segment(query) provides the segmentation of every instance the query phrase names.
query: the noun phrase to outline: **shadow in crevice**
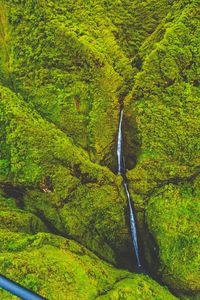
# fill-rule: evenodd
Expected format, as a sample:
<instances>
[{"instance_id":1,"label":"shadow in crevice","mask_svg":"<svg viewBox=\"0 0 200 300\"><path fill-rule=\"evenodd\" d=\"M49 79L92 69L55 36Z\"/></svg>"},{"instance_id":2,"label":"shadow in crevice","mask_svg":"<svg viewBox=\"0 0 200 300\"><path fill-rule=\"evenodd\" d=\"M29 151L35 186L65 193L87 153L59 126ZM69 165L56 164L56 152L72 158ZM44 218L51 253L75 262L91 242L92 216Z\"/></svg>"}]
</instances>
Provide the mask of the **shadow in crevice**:
<instances>
[{"instance_id":1,"label":"shadow in crevice","mask_svg":"<svg viewBox=\"0 0 200 300\"><path fill-rule=\"evenodd\" d=\"M158 280L159 260L159 248L153 236L148 227L147 221L145 216L145 212L141 212L137 212L136 214L136 218L137 220L138 221L138 216L140 213L140 222L136 223L138 224L138 241L140 249L141 260L143 261L143 265L144 265L147 272L154 280Z\"/></svg>"},{"instance_id":2,"label":"shadow in crevice","mask_svg":"<svg viewBox=\"0 0 200 300\"><path fill-rule=\"evenodd\" d=\"M116 267L121 269L125 269L131 272L136 272L136 268L137 262L131 238L130 219L129 214L129 210L128 201L127 204L124 210L125 225L128 230L127 233L127 238L122 251L119 251L121 252L117 254L117 263Z\"/></svg>"},{"instance_id":3,"label":"shadow in crevice","mask_svg":"<svg viewBox=\"0 0 200 300\"><path fill-rule=\"evenodd\" d=\"M131 272L150 276L153 279L161 283L163 283L159 275L159 249L153 236L149 230L146 222L145 215L144 211L137 211L134 208L135 214L135 219L138 235L137 234L138 240L138 244L140 259L142 267L137 268L137 261L134 249L131 240L126 244L122 252L118 254L118 258L116 267L121 269L125 269ZM128 215L128 205L127 208L124 213L125 213L125 218L127 226L129 229L129 236L131 236L130 225L130 221Z\"/></svg>"},{"instance_id":4,"label":"shadow in crevice","mask_svg":"<svg viewBox=\"0 0 200 300\"><path fill-rule=\"evenodd\" d=\"M26 192L26 188L22 186L14 186L13 184L9 183L4 183L2 186L3 191L5 195L3 195L7 198L14 198L16 203L17 207L21 209L24 209L24 204L23 200L25 192Z\"/></svg>"},{"instance_id":5,"label":"shadow in crevice","mask_svg":"<svg viewBox=\"0 0 200 300\"><path fill-rule=\"evenodd\" d=\"M136 166L141 149L141 140L139 136L138 129L136 121L136 118L132 115L129 116L128 114L124 113L123 132L124 132L123 139L124 146L125 166L126 169L129 170L133 169Z\"/></svg>"},{"instance_id":6,"label":"shadow in crevice","mask_svg":"<svg viewBox=\"0 0 200 300\"><path fill-rule=\"evenodd\" d=\"M131 272L136 272L136 267L135 269L136 264L136 260L134 258L134 251L130 244L130 249L126 251L121 252L119 257L117 263L116 267L120 269L125 269Z\"/></svg>"}]
</instances>

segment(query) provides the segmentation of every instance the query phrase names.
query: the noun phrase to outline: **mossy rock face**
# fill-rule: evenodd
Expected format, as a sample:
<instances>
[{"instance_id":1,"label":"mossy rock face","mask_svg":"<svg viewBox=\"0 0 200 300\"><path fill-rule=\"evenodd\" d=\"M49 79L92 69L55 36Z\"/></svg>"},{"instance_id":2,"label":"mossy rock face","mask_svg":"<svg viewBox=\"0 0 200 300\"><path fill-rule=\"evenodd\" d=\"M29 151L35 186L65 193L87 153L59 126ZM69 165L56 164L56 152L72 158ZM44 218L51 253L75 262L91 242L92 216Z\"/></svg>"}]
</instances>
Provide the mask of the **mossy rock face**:
<instances>
[{"instance_id":1,"label":"mossy rock face","mask_svg":"<svg viewBox=\"0 0 200 300\"><path fill-rule=\"evenodd\" d=\"M96 299L101 300L134 300L159 299L157 300L165 299L170 300L175 299L173 300L178 299L167 291L165 287L163 287L159 286L156 282L152 281L149 277L142 275L136 275L136 274L132 276L132 277L124 279L118 282L114 285L112 289L105 293L106 294L96 298Z\"/></svg>"},{"instance_id":2,"label":"mossy rock face","mask_svg":"<svg viewBox=\"0 0 200 300\"><path fill-rule=\"evenodd\" d=\"M128 220L126 216L127 214L126 202L122 193L115 184L109 185L109 181L108 184L99 185L97 184L89 184L81 185L74 190L64 201L58 199L54 193L47 194L34 191L30 191L25 197L24 201L27 209L39 216L43 219L48 220L49 229L59 234L71 237L83 244L103 258L112 262L119 260L123 252L130 252L131 244L129 233L127 226ZM55 201L60 201L57 203L53 201Z\"/></svg>"},{"instance_id":3,"label":"mossy rock face","mask_svg":"<svg viewBox=\"0 0 200 300\"><path fill-rule=\"evenodd\" d=\"M93 3L83 1L75 2L71 0L67 1L39 1L31 0L26 2L1 0L1 40L0 51L1 55L0 68L0 79L2 83L23 96L27 102L31 103L44 118L52 122L70 137L76 145L80 146L87 150L92 160L116 170L116 157L113 153L115 149L117 127L119 111L119 98L123 97L131 87L131 81L135 72L132 67L130 57L133 57L144 40L156 27L159 22L166 14L171 4L166 0L150 2L146 0L142 6L137 0L133 3L114 1L103 2L98 0ZM134 34L137 29L138 33Z\"/></svg>"},{"instance_id":4,"label":"mossy rock face","mask_svg":"<svg viewBox=\"0 0 200 300\"><path fill-rule=\"evenodd\" d=\"M6 142L4 142L5 148L10 150L6 153L10 163L10 168L7 178L9 185L9 190L4 184L4 189L6 193L16 194L20 187L25 187L22 191L22 202L25 209L32 212L44 220L49 229L56 233L66 236L70 236L81 242L104 258L113 262L119 256L121 252L128 251L130 244L130 239L126 222L126 201L121 188L121 179L116 177L109 169L100 166L91 162L86 152L73 144L71 140L60 130L52 124L41 118L34 108L29 107L20 97L18 97L8 89L1 87L1 92L2 122L8 122L10 125L7 131L4 132Z\"/></svg>"},{"instance_id":5,"label":"mossy rock face","mask_svg":"<svg viewBox=\"0 0 200 300\"><path fill-rule=\"evenodd\" d=\"M198 277L199 277L199 258L198 258L200 242L198 232L199 234L199 226L198 222L199 216L199 208L200 190L196 190L190 186L192 184L185 184L175 185L169 184L157 190L154 196L151 197L147 205L146 215L149 229L153 234L160 250L159 254L161 265L160 270L163 281L168 284L176 290L185 291L197 292L200 288Z\"/></svg>"},{"instance_id":6,"label":"mossy rock face","mask_svg":"<svg viewBox=\"0 0 200 300\"><path fill-rule=\"evenodd\" d=\"M116 270L106 264L80 245L70 241L43 233L33 236L27 234L49 231L78 241L100 257L112 263L119 262L125 253L130 253L131 243L130 238L127 205L120 178L112 173L117 169L116 149L119 111L122 101L124 105L124 136L125 154L131 193L134 197L140 235L145 238L145 256L150 266L154 265L152 255L156 246L155 255L160 254L160 274L165 282L182 294L195 293L198 287L196 281L185 269L196 272L196 258L183 262L182 266L178 266L181 243L185 244L184 257L188 257L189 250L196 251L196 241L192 237L194 232L193 219L189 214L191 200L186 200L187 208L183 204L184 194L169 184L194 181L194 190L200 182L195 178L199 170L199 112L198 108L199 94L199 0L170 1L166 0L82 1L48 0L8 1L0 0L0 186L4 198L0 215L3 244L3 271L18 279L23 284L53 299L57 289L62 299L69 295L67 299L87 298L121 299L174 299L172 295L146 277ZM165 219L170 212L165 202L173 192L177 195L174 199L174 223L170 223L174 229L170 231L175 245L174 250L165 240L166 229L159 219L160 214ZM180 236L175 232L177 219L185 208L188 215L183 227L179 228ZM72 276L73 283L64 272L67 268L66 255L71 262L69 272ZM23 282L23 277L29 274L29 268L34 273ZM157 213L157 220L152 212L150 202ZM163 192L163 198L156 197L159 191ZM174 256L170 262L169 255L170 250ZM27 260L31 249L31 262ZM44 270L41 264L44 256ZM49 270L54 272L49 278ZM74 254L74 247L79 250ZM87 290L84 285L92 287ZM68 284L65 290L65 280Z\"/></svg>"},{"instance_id":7,"label":"mossy rock face","mask_svg":"<svg viewBox=\"0 0 200 300\"><path fill-rule=\"evenodd\" d=\"M42 231L48 231L45 225L41 220L41 219L35 216L35 215L23 210L18 208L16 205L15 199L11 198L6 198L2 196L0 191L0 204L1 208L0 215L0 228L1 230L6 229L15 232L24 232L32 234L35 233Z\"/></svg>"},{"instance_id":8,"label":"mossy rock face","mask_svg":"<svg viewBox=\"0 0 200 300\"><path fill-rule=\"evenodd\" d=\"M129 177L132 181L135 192L140 194L147 195L155 188L164 182L170 180L171 182L191 177L195 174L199 172L199 137L198 133L200 126L199 96L199 87L198 80L200 65L196 47L199 42L199 36L198 32L199 28L199 9L195 0L192 4L187 6L180 15L176 16L174 21L167 25L166 33L161 41L155 45L153 50L148 54L146 54L141 72L136 75L133 91L127 99L127 117L132 119L132 123L135 129L135 144L138 140L137 147L137 167L129 172ZM193 22L190 23L189 16L192 16Z\"/></svg>"},{"instance_id":9,"label":"mossy rock face","mask_svg":"<svg viewBox=\"0 0 200 300\"><path fill-rule=\"evenodd\" d=\"M103 7L91 9L84 1L78 2L48 1L13 2L1 1L2 5L1 19L3 20L1 27L2 33L2 67L4 71L1 75L2 83L24 96L27 102L31 103L44 118L53 123L72 139L73 143L86 149L93 161L112 167L116 165L114 156L112 155L118 119L118 92L124 80L120 74L119 70L124 69L128 76L131 77L132 69L130 63L119 47L112 32L116 28L109 19L103 20ZM108 49L103 49L106 43Z\"/></svg>"},{"instance_id":10,"label":"mossy rock face","mask_svg":"<svg viewBox=\"0 0 200 300\"><path fill-rule=\"evenodd\" d=\"M11 279L13 279L19 283L49 299L61 299L65 300L80 299L86 300L87 299L153 299L177 299L170 294L166 288L160 286L147 276L141 275L134 275L126 271L118 270L100 259L81 245L73 241L45 233L40 233L36 235L32 235L20 234L2 230L0 234L0 240L4 246L0 253L0 272L7 275ZM16 299L8 293L0 290L1 299ZM130 297L137 294L137 298ZM97 296L105 294L105 296Z\"/></svg>"},{"instance_id":11,"label":"mossy rock face","mask_svg":"<svg viewBox=\"0 0 200 300\"><path fill-rule=\"evenodd\" d=\"M199 288L197 268L198 245L197 234L197 209L196 201L198 197L199 181L196 177L199 173L199 144L200 116L199 101L200 97L199 88L199 72L200 68L199 53L200 38L199 31L199 1L175 1L173 8L155 31L144 43L140 48L138 55L141 61L141 67L135 78L132 91L126 98L124 111L127 127L131 131L126 133L128 145L135 149L136 157L136 167L128 171L127 175L132 196L135 202L135 207L138 212L138 220L140 220L139 212L143 211L145 222L139 225L141 232L145 232L148 227L150 240L152 236L152 249L155 245L155 253L159 253L160 265L160 273L164 282L168 283L173 288L195 296ZM150 251L145 243L146 260L153 266Z\"/></svg>"}]
</instances>

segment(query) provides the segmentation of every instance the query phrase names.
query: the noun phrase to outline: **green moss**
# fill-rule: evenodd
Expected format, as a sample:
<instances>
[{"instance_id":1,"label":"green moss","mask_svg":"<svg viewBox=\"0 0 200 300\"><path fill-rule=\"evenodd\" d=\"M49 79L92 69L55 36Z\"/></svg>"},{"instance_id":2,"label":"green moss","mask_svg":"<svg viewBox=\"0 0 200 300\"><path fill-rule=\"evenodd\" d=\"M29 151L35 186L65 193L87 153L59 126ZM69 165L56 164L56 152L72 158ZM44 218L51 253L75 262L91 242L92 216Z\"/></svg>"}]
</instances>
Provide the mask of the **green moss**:
<instances>
[{"instance_id":1,"label":"green moss","mask_svg":"<svg viewBox=\"0 0 200 300\"><path fill-rule=\"evenodd\" d=\"M135 191L144 194L148 193L151 189L158 185L160 181L171 179L189 177L198 171L199 161L199 137L197 133L200 127L199 116L200 112L198 108L199 98L199 88L198 77L200 67L197 46L199 43L199 30L198 9L196 0L187 5L180 14L179 7L180 3L174 7L174 18L172 22L164 24L167 28L163 37L159 43L154 44L154 38L148 42L154 47L150 52L146 52L142 69L136 76L133 90L126 101L131 104L127 108L127 118L134 118L138 136L140 142L138 152L138 163L136 168L129 173L130 179L138 182L134 183Z\"/></svg>"},{"instance_id":2,"label":"green moss","mask_svg":"<svg viewBox=\"0 0 200 300\"><path fill-rule=\"evenodd\" d=\"M24 248L13 251L9 245L0 254L0 269L1 273L40 294L49 299L86 299L94 299L110 290L111 296L104 299L130 299L128 298L122 298L122 295L129 295L131 291L135 290L137 295L141 295L141 289L143 289L143 294L149 299L155 299L153 296L158 297L157 299L176 299L165 289L146 276L142 275L133 275L129 272L115 269L110 265L102 261L97 257L81 245L69 240L49 234L41 233L31 237L26 234L23 238L17 233L5 232L1 232L0 239L3 240L5 245L6 236L9 235L10 243L24 244ZM6 292L0 291L1 299L15 299Z\"/></svg>"},{"instance_id":3,"label":"green moss","mask_svg":"<svg viewBox=\"0 0 200 300\"><path fill-rule=\"evenodd\" d=\"M99 297L96 299L109 300L107 299L114 300L138 300L155 299L159 300L163 299L178 299L169 293L165 287L163 287L159 286L156 282L152 282L148 277L141 275L135 275L131 278L125 279L115 284L111 290L105 293L105 295Z\"/></svg>"},{"instance_id":4,"label":"green moss","mask_svg":"<svg viewBox=\"0 0 200 300\"><path fill-rule=\"evenodd\" d=\"M116 179L114 175L107 169L91 162L86 152L73 144L70 138L52 124L45 120L37 113L33 107L25 103L21 97L18 97L8 89L1 87L1 105L5 111L2 115L3 120L10 124L6 132L5 146L10 150L10 172L7 177L7 180L13 182L15 186L26 186L22 200L26 209L39 216L43 219L51 229L63 235L73 236L76 240L80 241L103 257L112 261L130 244L130 239L124 217L124 209L126 205L124 196L120 190L121 180ZM100 245L104 245L104 250L102 251ZM112 254L115 249L117 254Z\"/></svg>"},{"instance_id":5,"label":"green moss","mask_svg":"<svg viewBox=\"0 0 200 300\"><path fill-rule=\"evenodd\" d=\"M114 160L110 154L118 120L118 108L117 91L124 80L115 67L115 62L130 75L132 71L129 61L120 49L112 32L115 28L108 18L102 18L103 12L92 6L92 10L85 2L77 4L72 1L68 3L55 1L38 2L33 1L25 4L13 3L5 4L9 17L10 29L14 28L11 39L15 55L13 63L13 75L15 79L15 90L21 93L27 101L32 103L44 118L54 123L66 133L78 145L88 150L93 160L106 164L112 165ZM112 114L114 118L108 118ZM102 124L104 135L102 134Z\"/></svg>"},{"instance_id":6,"label":"green moss","mask_svg":"<svg viewBox=\"0 0 200 300\"><path fill-rule=\"evenodd\" d=\"M0 77L4 84L7 85L11 85L13 84L12 79L12 74L13 70L12 66L13 60L13 54L11 44L11 29L8 23L8 19L6 7L2 1L0 3Z\"/></svg>"},{"instance_id":7,"label":"green moss","mask_svg":"<svg viewBox=\"0 0 200 300\"><path fill-rule=\"evenodd\" d=\"M120 251L128 251L129 244L128 239L129 234L125 224L124 211L123 213L124 208L120 199L121 195L115 187L107 185L99 186L96 184L87 184L76 189L76 191L71 194L61 210L61 216L64 221L63 223L68 233L80 241L84 240L86 245L92 250L102 256L110 257L108 258L113 261L113 253L109 250L108 245L115 251L115 254L120 255ZM102 251L99 253L98 249ZM126 238L127 242L124 242Z\"/></svg>"},{"instance_id":8,"label":"green moss","mask_svg":"<svg viewBox=\"0 0 200 300\"><path fill-rule=\"evenodd\" d=\"M125 116L127 124L132 124L127 130L131 130L132 135L128 133L128 144L135 150L137 163L136 167L127 173L130 184L130 190L135 202L135 208L144 210L147 221L140 222L141 233L145 233L148 226L149 238L153 247L156 240L155 255L159 252L160 266L160 275L167 284L181 292L189 294L195 298L199 289L198 276L198 262L197 213L198 209L197 205L199 182L197 175L199 171L199 144L200 140L198 134L200 126L199 93L199 72L200 68L199 53L199 1L174 1L173 7L159 25L152 35L147 38L137 54L137 60L140 64L139 72L135 75L132 92L125 99ZM152 267L153 265L150 249L145 246L146 257Z\"/></svg>"},{"instance_id":9,"label":"green moss","mask_svg":"<svg viewBox=\"0 0 200 300\"><path fill-rule=\"evenodd\" d=\"M114 169L116 164L113 154L119 109L118 97L123 97L131 86L131 81L135 71L132 67L130 57L135 55L136 51L143 41L155 28L160 20L164 17L170 6L169 2L165 0L158 2L154 1L130 2L109 1L105 3L101 1L89 2L80 1L77 3L73 1L29 1L25 3L1 0L2 9L2 51L6 51L11 67L6 73L5 70L7 63L3 61L1 78L2 82L16 91L21 93L27 101L32 103L42 116L54 123L73 139L74 144L80 145L88 151L92 160L108 166ZM7 72L12 79L12 83L6 78ZM143 20L141 28L141 19Z\"/></svg>"},{"instance_id":10,"label":"green moss","mask_svg":"<svg viewBox=\"0 0 200 300\"><path fill-rule=\"evenodd\" d=\"M196 240L191 239L190 234L193 230L193 217L190 212L195 216L192 197L187 194L192 184L188 183L187 192L178 192L168 183L192 182L199 170L199 112L198 108L199 94L199 9L197 0L99 1L48 0L10 1L0 0L0 182L4 197L1 201L1 231L3 235L4 271L9 267L11 276L32 289L53 298L57 290L61 299L69 292L69 299L84 298L84 292L89 300L98 296L105 299L170 299L170 294L142 276L126 279L117 283L119 271L113 269L106 274L107 266L96 258L92 262L79 253L74 262L72 258L73 251L60 245L60 240L54 245L56 239L44 234L35 236L17 232L35 233L48 230L57 234L73 238L110 262L114 262L131 247L128 225L125 195L121 187L121 180L109 170L116 171L116 148L119 108L124 99L124 126L126 163L130 170L127 174L138 215L139 228L146 245L155 238L160 251L161 273L164 281L181 292L196 292L197 284L192 274L196 274L196 258L192 257L190 267L183 259L190 260L189 252L196 248ZM69 276L59 277L59 267L63 273L67 266L65 255L73 262L69 267L73 283L68 282ZM164 201L173 195L174 223L167 217L169 208ZM24 262L23 254L27 261L29 247L32 251L31 262ZM149 237L144 217L145 209L150 233ZM41 279L38 270L42 269L42 257L44 257L44 268ZM165 223L170 223L173 230L166 232ZM180 267L178 261L182 247L184 251ZM179 228L178 218L184 219L184 226ZM156 219L151 209L151 202L155 205ZM199 179L195 178L194 189L199 186ZM148 250L147 259L152 265L151 254ZM171 249L170 239L174 241L175 248ZM22 190L21 196L17 195L17 190ZM156 195L163 191L163 198ZM144 297L140 293L141 289L145 290ZM38 248L47 239L47 244ZM86 264L92 267L87 272ZM135 295L132 291L132 283L135 288ZM5 233L8 229L16 233ZM86 291L84 285L92 287ZM161 190L164 185L169 191ZM170 263L170 251L173 255ZM65 289L65 280L69 283ZM92 269L96 262L98 267Z\"/></svg>"},{"instance_id":11,"label":"green moss","mask_svg":"<svg viewBox=\"0 0 200 300\"><path fill-rule=\"evenodd\" d=\"M200 241L198 236L199 228L198 224L199 214L199 198L200 194L199 190L193 190L190 184L181 184L178 186L170 184L158 190L150 199L147 206L147 219L149 228L153 234L160 249L159 254L161 264L160 271L162 275L162 279L176 290L188 291L197 292L199 288L198 274L199 276L199 260L198 256L199 252L199 243Z\"/></svg>"},{"instance_id":12,"label":"green moss","mask_svg":"<svg viewBox=\"0 0 200 300\"><path fill-rule=\"evenodd\" d=\"M24 232L32 234L41 231L47 231L46 227L41 220L34 215L21 209L18 209L16 205L15 200L12 198L4 198L4 197L0 195L0 204L1 208L0 215L0 230L9 230L15 232Z\"/></svg>"}]
</instances>

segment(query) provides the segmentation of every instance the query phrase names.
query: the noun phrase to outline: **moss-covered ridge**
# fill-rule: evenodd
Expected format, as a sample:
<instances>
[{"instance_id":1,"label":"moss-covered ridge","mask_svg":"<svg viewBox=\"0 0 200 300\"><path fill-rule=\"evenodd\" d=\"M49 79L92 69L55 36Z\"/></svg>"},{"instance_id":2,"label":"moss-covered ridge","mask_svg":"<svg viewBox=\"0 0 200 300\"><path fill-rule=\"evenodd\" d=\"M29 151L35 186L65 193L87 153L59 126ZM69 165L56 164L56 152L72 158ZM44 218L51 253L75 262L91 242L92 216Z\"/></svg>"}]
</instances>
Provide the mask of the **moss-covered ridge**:
<instances>
[{"instance_id":1,"label":"moss-covered ridge","mask_svg":"<svg viewBox=\"0 0 200 300\"><path fill-rule=\"evenodd\" d=\"M40 219L28 212L17 208L14 199L1 196L0 201L2 209L0 216L0 273L5 275L11 279L36 292L48 299L61 299L65 300L78 299L134 299L176 299L165 287L161 287L154 281L147 276L134 274L121 270L117 269L104 261L99 259L96 255L77 242L45 232L47 229ZM4 300L17 298L7 292L0 289L0 297ZM5 211L7 215L5 224L5 219ZM37 233L39 231L43 232Z\"/></svg>"},{"instance_id":2,"label":"moss-covered ridge","mask_svg":"<svg viewBox=\"0 0 200 300\"><path fill-rule=\"evenodd\" d=\"M116 161L114 153L119 109L118 99L128 90L134 71L131 66L131 59L127 57L128 45L121 49L125 37L121 28L122 20L125 25L121 12L128 14L129 6L120 4L119 11L112 9L113 3L109 3L109 7L100 1L91 2L55 1L1 1L1 83L1 127L1 180L5 191L9 185L11 194L16 194L19 188L22 192L18 200L22 207L31 211L44 220L49 229L63 235L72 236L100 255L115 262L115 253L126 252L130 244L125 216L126 204L119 187L119 181L106 168L102 168L95 164L91 164L90 160L115 168ZM146 35L156 27L160 19L153 15L151 24L144 24ZM132 52L141 44L142 34L133 47ZM151 7L147 5L141 10L147 14ZM121 22L115 22L114 14L121 18ZM162 8L161 18L166 14ZM155 9L160 10L160 5Z\"/></svg>"},{"instance_id":3,"label":"moss-covered ridge","mask_svg":"<svg viewBox=\"0 0 200 300\"><path fill-rule=\"evenodd\" d=\"M9 194L20 188L22 189L22 194L18 200L24 208L33 212L47 222L50 228L54 228L57 233L67 236L71 236L77 240L83 243L101 256L111 261L115 261L114 249L120 255L120 251L126 251L129 246L129 236L124 216L126 205L124 197L120 189L120 180L114 176L112 172L106 168L93 163L89 159L87 153L73 144L71 140L53 124L43 119L31 106L27 104L18 96L6 88L1 87L1 120L2 124L7 124L7 128L3 131L2 148L6 149L6 155L3 161L7 160L7 167L2 175L2 184L5 193ZM10 186L7 192L6 186L9 182Z\"/></svg>"},{"instance_id":4,"label":"moss-covered ridge","mask_svg":"<svg viewBox=\"0 0 200 300\"><path fill-rule=\"evenodd\" d=\"M24 232L30 234L38 233L39 231L48 232L48 230L45 225L45 224L41 221L42 220L33 214L24 210L20 209L16 206L15 200L12 198L6 198L1 195L0 196L0 203L1 207L0 218L0 226L1 230L7 230L5 229L15 232Z\"/></svg>"},{"instance_id":5,"label":"moss-covered ridge","mask_svg":"<svg viewBox=\"0 0 200 300\"><path fill-rule=\"evenodd\" d=\"M163 281L168 283L172 288L186 292L194 293L199 291L199 247L200 243L198 234L199 230L198 217L199 219L199 206L200 190L191 185L190 183L177 185L169 184L157 190L155 194L148 200L146 215L149 228L153 234L160 249L159 254L161 264L160 271Z\"/></svg>"},{"instance_id":6,"label":"moss-covered ridge","mask_svg":"<svg viewBox=\"0 0 200 300\"><path fill-rule=\"evenodd\" d=\"M198 1L177 1L167 16L151 36L144 42L139 51L138 56L141 62L141 67L136 76L132 92L126 99L125 112L127 120L134 130L134 138L128 135L137 151L137 166L126 174L130 181L130 187L138 210L143 210L143 225L147 227L155 241L155 247L156 253L160 260L160 272L164 281L181 292L198 294L200 284L195 280L199 277L198 268L198 256L199 240L197 236L197 231L196 215L199 210L195 202L199 200L199 178L198 180L200 158L199 143L200 116L199 103L200 96L199 91L199 72L200 68L199 51L200 36L199 31L200 25ZM149 251L146 247L146 256L149 261Z\"/></svg>"},{"instance_id":7,"label":"moss-covered ridge","mask_svg":"<svg viewBox=\"0 0 200 300\"><path fill-rule=\"evenodd\" d=\"M125 136L126 160L131 170L137 160L137 166L127 174L138 211L138 221L144 243L149 245L161 261L156 261L161 277L180 294L187 293L195 298L198 290L196 261L197 243L195 228L196 224L191 213L193 200L198 198L199 146L198 130L199 126L199 112L197 108L199 97L199 14L198 0L164 1L79 1L44 1L40 0L20 1L6 1L0 0L0 126L0 187L5 198L13 197L19 207L4 207L0 216L5 223L2 233L5 239L12 241L12 235L5 231L5 225L12 230L30 233L47 230L77 240L100 256L114 263L130 248L125 198L121 190L121 182L105 165L114 171L116 167L115 147L117 131L119 104L133 87L125 102ZM133 291L129 289L130 279L123 279L109 293L110 285L100 291L107 294L98 297L134 299ZM142 275L136 295L141 298L140 289L147 290L146 281ZM150 266L153 266L152 254L146 246L145 254ZM41 255L48 256L47 252L56 254L50 243ZM16 261L13 272L22 272L24 261L20 267ZM25 250L27 245L20 242L21 248L10 247L12 251ZM189 266L189 252L194 253ZM37 269L33 280L37 286ZM146 297L160 298L156 293ZM180 226L178 219L184 220L184 226ZM36 268L36 258L31 268ZM184 245L183 257L180 245ZM174 220L168 219L173 212ZM172 228L169 235L167 226ZM46 233L38 235L46 238ZM169 242L172 237L174 247Z\"/></svg>"},{"instance_id":8,"label":"moss-covered ridge","mask_svg":"<svg viewBox=\"0 0 200 300\"><path fill-rule=\"evenodd\" d=\"M110 265L102 261L97 257L82 246L70 240L45 233L39 233L36 235L31 235L15 233L4 230L1 230L0 239L4 246L1 248L0 257L0 271L16 281L40 294L48 299L61 299L65 300L78 299L153 299L177 299L169 293L166 288L160 286L155 282L146 276L142 275L134 275L126 271L122 271L115 269ZM0 294L2 299L16 299L1 289Z\"/></svg>"},{"instance_id":9,"label":"moss-covered ridge","mask_svg":"<svg viewBox=\"0 0 200 300\"><path fill-rule=\"evenodd\" d=\"M116 165L114 151L119 108L118 99L123 97L132 85L132 79L135 72L131 65L131 59L144 39L153 31L159 22L165 15L170 6L167 0L159 3L146 1L141 5L138 0L131 4L127 1L109 1L105 3L101 1L59 1L5 1L1 0L1 30L2 34L1 53L1 82L15 91L22 94L25 100L31 102L43 117L51 121L64 131L68 136L72 138L74 143L86 149L93 161L106 165L114 169ZM145 19L141 26L141 18ZM133 29L130 28L130 24L134 24Z\"/></svg>"},{"instance_id":10,"label":"moss-covered ridge","mask_svg":"<svg viewBox=\"0 0 200 300\"><path fill-rule=\"evenodd\" d=\"M135 189L144 194L159 184L159 182L181 178L189 178L193 175L199 173L199 139L198 130L200 125L198 103L199 105L199 69L200 65L199 58L199 10L198 1L189 2L180 13L181 2L174 6L174 14L170 12L161 28L148 39L148 49L146 41L142 48L143 60L144 60L141 71L135 76L135 82L132 93L126 98L127 108L127 117L131 115L134 118L138 136L138 163L136 168L130 172L130 177L137 182L134 182ZM138 176L140 176L139 186L137 187ZM144 52L146 48L151 52ZM160 32L162 28L162 35L160 38ZM162 39L158 42L158 38ZM131 174L139 174L135 176Z\"/></svg>"}]
</instances>

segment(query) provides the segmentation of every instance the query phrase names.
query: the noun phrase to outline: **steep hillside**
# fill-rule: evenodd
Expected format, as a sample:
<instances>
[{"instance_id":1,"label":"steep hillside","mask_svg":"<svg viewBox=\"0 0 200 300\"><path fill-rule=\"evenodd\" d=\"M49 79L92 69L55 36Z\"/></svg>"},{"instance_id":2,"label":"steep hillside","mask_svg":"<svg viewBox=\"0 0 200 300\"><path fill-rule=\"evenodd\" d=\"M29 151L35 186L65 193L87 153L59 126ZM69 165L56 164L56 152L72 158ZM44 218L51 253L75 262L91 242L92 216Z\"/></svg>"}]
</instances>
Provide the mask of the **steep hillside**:
<instances>
[{"instance_id":1,"label":"steep hillside","mask_svg":"<svg viewBox=\"0 0 200 300\"><path fill-rule=\"evenodd\" d=\"M128 210L121 177L117 175L116 146L120 108L124 108L124 120L123 129L127 174L131 195L135 201L135 210L139 232L140 249L145 266L161 284L165 284L181 299L197 299L199 294L198 265L199 240L198 236L199 170L200 163L199 148L200 111L199 107L200 91L199 85L200 67L200 6L198 0L144 0L85 1L61 0L0 0L0 228L0 272L50 299L94 299L176 299L167 289L143 274L131 274L135 269L130 235ZM0 299L11 299L9 294L0 290ZM130 269L125 271L118 268Z\"/></svg>"},{"instance_id":2,"label":"steep hillside","mask_svg":"<svg viewBox=\"0 0 200 300\"><path fill-rule=\"evenodd\" d=\"M153 235L157 246L160 263L159 271L164 282L181 291L196 293L199 289L198 279L199 275L198 267L199 263L198 256L199 249L198 226L200 186L199 182L200 160L199 136L200 124L200 97L199 80L200 62L199 58L200 32L200 20L199 1L178 1L165 19L139 49L138 56L141 62L140 70L135 77L133 88L125 101L127 123L132 124L134 140L127 131L127 135L132 141L137 153L137 164L135 168L129 171L128 177L130 181L132 193L137 201L138 210L144 209L144 227L148 226L150 231ZM145 251L149 252L149 245L145 244Z\"/></svg>"}]
</instances>

